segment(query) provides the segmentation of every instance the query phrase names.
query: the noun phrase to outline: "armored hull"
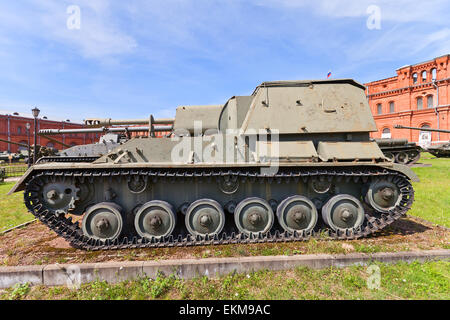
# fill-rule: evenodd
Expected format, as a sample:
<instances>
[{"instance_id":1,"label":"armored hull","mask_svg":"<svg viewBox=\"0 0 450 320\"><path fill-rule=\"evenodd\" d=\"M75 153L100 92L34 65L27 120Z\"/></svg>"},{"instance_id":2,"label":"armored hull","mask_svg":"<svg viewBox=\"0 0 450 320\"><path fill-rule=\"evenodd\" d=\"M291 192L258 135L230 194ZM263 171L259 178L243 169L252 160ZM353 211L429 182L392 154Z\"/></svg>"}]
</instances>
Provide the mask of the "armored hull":
<instances>
[{"instance_id":1,"label":"armored hull","mask_svg":"<svg viewBox=\"0 0 450 320\"><path fill-rule=\"evenodd\" d=\"M441 143L425 148L425 151L428 152L437 157L450 157L450 141L445 142ZM446 134L450 133L450 130L440 129L425 128L413 127L398 125L394 125L395 128L402 129L408 129L424 131L431 132L448 133Z\"/></svg>"},{"instance_id":2,"label":"armored hull","mask_svg":"<svg viewBox=\"0 0 450 320\"><path fill-rule=\"evenodd\" d=\"M398 163L408 165L412 165L419 160L422 149L421 147L412 142L410 142L406 139L375 139L380 148L384 155L392 161Z\"/></svg>"},{"instance_id":3,"label":"armored hull","mask_svg":"<svg viewBox=\"0 0 450 320\"><path fill-rule=\"evenodd\" d=\"M414 194L411 182L418 179L407 166L392 163L384 156L376 143L369 138L369 132L376 129L362 86L351 79L323 81L289 81L267 82L257 87L251 96L233 97L221 106L182 106L178 108L170 138L134 138L91 163L46 163L32 166L10 192L24 190L25 205L37 218L76 247L91 250L127 248L288 241L298 241L325 234L335 239L356 239L367 236L385 227L404 215L413 204ZM161 122L150 117L149 126Z\"/></svg>"},{"instance_id":4,"label":"armored hull","mask_svg":"<svg viewBox=\"0 0 450 320\"><path fill-rule=\"evenodd\" d=\"M450 142L446 142L448 143L444 143L430 147L427 148L426 151L437 157L441 157L450 158Z\"/></svg>"}]
</instances>

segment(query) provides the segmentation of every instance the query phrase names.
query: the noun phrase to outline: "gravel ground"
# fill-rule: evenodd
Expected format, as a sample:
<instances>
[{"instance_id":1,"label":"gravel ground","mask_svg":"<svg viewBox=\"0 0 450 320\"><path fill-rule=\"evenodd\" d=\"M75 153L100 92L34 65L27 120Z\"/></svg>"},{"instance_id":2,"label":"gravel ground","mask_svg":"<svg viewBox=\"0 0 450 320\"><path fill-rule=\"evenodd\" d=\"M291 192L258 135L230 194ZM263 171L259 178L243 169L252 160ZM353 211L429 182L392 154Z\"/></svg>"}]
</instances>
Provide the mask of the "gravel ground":
<instances>
[{"instance_id":1,"label":"gravel ground","mask_svg":"<svg viewBox=\"0 0 450 320\"><path fill-rule=\"evenodd\" d=\"M362 252L366 253L438 249L443 248L450 249L450 229L436 225L415 217L409 216L395 222L385 230L365 239L346 241L314 240L291 243L251 244L189 247L183 248L130 249L95 252L85 251L73 248L63 239L59 237L38 221L0 236L0 265L7 266L60 263L102 262L111 261L155 260L168 259L243 256L270 255L289 255L298 254Z\"/></svg>"}]
</instances>

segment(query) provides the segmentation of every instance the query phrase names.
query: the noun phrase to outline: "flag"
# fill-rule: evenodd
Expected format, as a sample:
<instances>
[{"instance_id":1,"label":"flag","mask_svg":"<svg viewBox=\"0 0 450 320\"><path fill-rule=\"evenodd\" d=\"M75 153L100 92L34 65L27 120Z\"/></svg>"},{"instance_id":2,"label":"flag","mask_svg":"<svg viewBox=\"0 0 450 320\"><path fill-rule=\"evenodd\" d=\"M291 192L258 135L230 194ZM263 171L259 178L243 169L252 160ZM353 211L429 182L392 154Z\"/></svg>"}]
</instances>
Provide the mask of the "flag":
<instances>
[{"instance_id":1,"label":"flag","mask_svg":"<svg viewBox=\"0 0 450 320\"><path fill-rule=\"evenodd\" d=\"M331 71L329 71L327 75L327 77L328 79L331 75Z\"/></svg>"}]
</instances>

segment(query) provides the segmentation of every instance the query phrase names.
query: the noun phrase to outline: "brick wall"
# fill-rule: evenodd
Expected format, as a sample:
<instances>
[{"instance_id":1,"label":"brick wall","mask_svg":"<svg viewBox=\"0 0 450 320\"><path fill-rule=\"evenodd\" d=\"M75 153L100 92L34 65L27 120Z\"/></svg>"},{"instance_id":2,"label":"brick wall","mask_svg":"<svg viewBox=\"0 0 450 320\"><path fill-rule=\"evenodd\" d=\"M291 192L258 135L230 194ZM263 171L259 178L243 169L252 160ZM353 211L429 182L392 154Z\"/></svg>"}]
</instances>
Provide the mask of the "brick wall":
<instances>
[{"instance_id":1,"label":"brick wall","mask_svg":"<svg viewBox=\"0 0 450 320\"><path fill-rule=\"evenodd\" d=\"M34 144L34 119L13 115L8 115L0 114L0 138L3 139L27 144L28 138L26 127L27 122L30 124L30 132L29 136L31 145ZM68 145L79 145L97 142L100 134L66 134L64 135L53 135L52 138L63 142ZM43 119L38 119L38 129L66 129L83 128L83 124L55 121ZM60 150L64 148L60 145L47 139L38 135L37 139L37 143L46 146L52 146ZM0 151L18 152L19 146L2 142L0 140Z\"/></svg>"},{"instance_id":2,"label":"brick wall","mask_svg":"<svg viewBox=\"0 0 450 320\"><path fill-rule=\"evenodd\" d=\"M396 124L415 127L421 127L425 125L435 128L450 130L449 118L450 114L450 55L446 55L431 60L413 65L402 67L396 70L397 76L371 82L365 84L367 97L378 128L378 132L372 133L372 137L377 138L381 137L383 130L389 129L392 138L406 138L411 141L418 142L420 130L413 130L392 128ZM432 141L450 140L450 134L432 132ZM439 107L435 108L439 99ZM393 102L393 110L390 109Z\"/></svg>"}]
</instances>

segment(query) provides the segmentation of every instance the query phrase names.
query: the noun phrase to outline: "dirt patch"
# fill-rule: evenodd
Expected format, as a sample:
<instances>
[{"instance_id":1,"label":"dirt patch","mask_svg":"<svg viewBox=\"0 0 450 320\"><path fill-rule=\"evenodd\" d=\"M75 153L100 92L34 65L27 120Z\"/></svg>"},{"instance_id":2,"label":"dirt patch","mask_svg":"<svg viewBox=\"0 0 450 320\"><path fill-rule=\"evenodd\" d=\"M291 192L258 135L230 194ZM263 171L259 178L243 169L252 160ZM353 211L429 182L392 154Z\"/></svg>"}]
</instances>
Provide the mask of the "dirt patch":
<instances>
[{"instance_id":1,"label":"dirt patch","mask_svg":"<svg viewBox=\"0 0 450 320\"><path fill-rule=\"evenodd\" d=\"M314 240L291 243L283 243L207 246L179 248L160 248L112 250L99 252L85 251L73 248L64 240L38 221L27 226L10 232L0 237L0 265L23 265L61 263L101 262L112 261L131 261L192 258L269 255L286 255L320 253L331 253L364 252L368 253L377 252L409 251L445 248L450 248L450 232L448 228L437 226L429 222L413 217L408 217L398 220L385 230L365 239L346 241Z\"/></svg>"}]
</instances>

